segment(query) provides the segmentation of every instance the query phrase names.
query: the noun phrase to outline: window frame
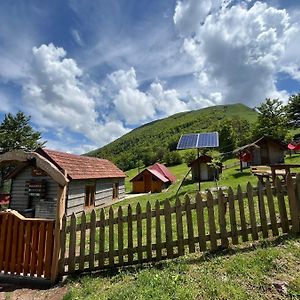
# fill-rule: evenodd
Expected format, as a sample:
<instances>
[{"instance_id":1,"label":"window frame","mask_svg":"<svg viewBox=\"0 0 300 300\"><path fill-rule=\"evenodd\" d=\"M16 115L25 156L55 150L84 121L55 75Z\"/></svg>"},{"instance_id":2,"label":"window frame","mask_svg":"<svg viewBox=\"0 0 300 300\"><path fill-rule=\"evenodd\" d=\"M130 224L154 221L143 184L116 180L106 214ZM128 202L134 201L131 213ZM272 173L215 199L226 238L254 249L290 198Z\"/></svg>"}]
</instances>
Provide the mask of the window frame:
<instances>
[{"instance_id":1,"label":"window frame","mask_svg":"<svg viewBox=\"0 0 300 300\"><path fill-rule=\"evenodd\" d=\"M91 208L95 207L95 203L96 187L94 184L90 184L85 186L85 190L84 205L85 208Z\"/></svg>"}]
</instances>

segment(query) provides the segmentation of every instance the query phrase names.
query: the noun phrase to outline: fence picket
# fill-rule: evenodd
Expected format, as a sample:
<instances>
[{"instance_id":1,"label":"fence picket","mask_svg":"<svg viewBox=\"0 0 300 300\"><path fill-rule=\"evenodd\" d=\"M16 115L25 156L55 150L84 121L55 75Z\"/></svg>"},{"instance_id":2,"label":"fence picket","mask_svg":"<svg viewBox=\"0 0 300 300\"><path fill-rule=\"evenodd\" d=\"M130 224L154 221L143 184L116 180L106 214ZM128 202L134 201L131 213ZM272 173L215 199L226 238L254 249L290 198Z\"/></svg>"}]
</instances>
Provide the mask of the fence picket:
<instances>
[{"instance_id":1,"label":"fence picket","mask_svg":"<svg viewBox=\"0 0 300 300\"><path fill-rule=\"evenodd\" d=\"M256 219L254 203L253 196L253 190L252 186L249 181L247 184L247 191L248 205L250 217L251 231L252 238L253 240L257 240L258 238L257 224Z\"/></svg>"},{"instance_id":2,"label":"fence picket","mask_svg":"<svg viewBox=\"0 0 300 300\"><path fill-rule=\"evenodd\" d=\"M66 216L64 215L62 219L62 225L60 241L61 248L60 253L59 270L59 274L62 275L64 271L65 267L66 241ZM45 264L47 263L46 259L46 255L45 258ZM46 231L48 231L48 228L46 228ZM48 232L46 235L47 236Z\"/></svg>"},{"instance_id":3,"label":"fence picket","mask_svg":"<svg viewBox=\"0 0 300 300\"><path fill-rule=\"evenodd\" d=\"M33 228L32 235L33 235L31 251L32 252L31 256L30 267L30 275L33 276L36 272L37 255L38 237L38 224L36 221L33 226Z\"/></svg>"},{"instance_id":4,"label":"fence picket","mask_svg":"<svg viewBox=\"0 0 300 300\"><path fill-rule=\"evenodd\" d=\"M4 273L8 273L9 269L9 263L11 255L10 247L12 238L13 219L13 216L9 214L8 219L7 236L5 244L4 261Z\"/></svg>"},{"instance_id":5,"label":"fence picket","mask_svg":"<svg viewBox=\"0 0 300 300\"><path fill-rule=\"evenodd\" d=\"M124 244L123 237L123 213L122 208L123 207L119 206L118 211L118 259L119 265L123 265L124 264L123 253Z\"/></svg>"},{"instance_id":6,"label":"fence picket","mask_svg":"<svg viewBox=\"0 0 300 300\"><path fill-rule=\"evenodd\" d=\"M158 200L157 200L155 204L156 228L156 258L157 260L161 260L162 256L162 246L161 229L160 211L160 204Z\"/></svg>"},{"instance_id":7,"label":"fence picket","mask_svg":"<svg viewBox=\"0 0 300 300\"><path fill-rule=\"evenodd\" d=\"M167 257L169 258L173 258L173 249L172 228L171 209L169 200L167 198L164 203L164 207L165 225L165 231L166 241Z\"/></svg>"},{"instance_id":8,"label":"fence picket","mask_svg":"<svg viewBox=\"0 0 300 300\"><path fill-rule=\"evenodd\" d=\"M279 235L276 216L275 210L274 201L271 188L271 185L269 181L267 181L265 185L266 189L267 201L269 209L270 219L271 223L272 231L273 236L277 236Z\"/></svg>"},{"instance_id":9,"label":"fence picket","mask_svg":"<svg viewBox=\"0 0 300 300\"><path fill-rule=\"evenodd\" d=\"M180 199L177 196L176 202L176 206L175 210L176 212L176 226L177 230L178 248L178 254L181 255L179 256L184 255L184 248L183 237L183 233L182 214L182 208Z\"/></svg>"},{"instance_id":10,"label":"fence picket","mask_svg":"<svg viewBox=\"0 0 300 300\"><path fill-rule=\"evenodd\" d=\"M8 220L8 215L6 214L7 215L2 215L1 231L0 242L0 270L4 270L4 258L5 252L6 238L7 234Z\"/></svg>"},{"instance_id":11,"label":"fence picket","mask_svg":"<svg viewBox=\"0 0 300 300\"><path fill-rule=\"evenodd\" d=\"M300 228L299 219L299 213L296 196L294 183L293 182L292 176L289 174L288 173L286 183L287 181L287 191L289 200L290 208L290 212L292 223L292 232L297 233L298 233Z\"/></svg>"},{"instance_id":12,"label":"fence picket","mask_svg":"<svg viewBox=\"0 0 300 300\"><path fill-rule=\"evenodd\" d=\"M77 219L75 214L74 212L71 216L70 231L70 237L69 250L68 265L68 269L70 272L74 272L75 270L75 266L76 248L76 227Z\"/></svg>"},{"instance_id":13,"label":"fence picket","mask_svg":"<svg viewBox=\"0 0 300 300\"><path fill-rule=\"evenodd\" d=\"M93 269L95 265L95 243L96 225L96 213L94 209L93 209L91 213L90 226L90 235L89 252L89 268Z\"/></svg>"},{"instance_id":14,"label":"fence picket","mask_svg":"<svg viewBox=\"0 0 300 300\"><path fill-rule=\"evenodd\" d=\"M194 253L195 251L194 234L193 223L191 207L191 203L190 199L187 194L185 197L185 203L186 217L187 223L188 239L188 243L189 253Z\"/></svg>"},{"instance_id":15,"label":"fence picket","mask_svg":"<svg viewBox=\"0 0 300 300\"><path fill-rule=\"evenodd\" d=\"M196 198L196 204L197 222L198 230L199 242L199 246L201 251L206 251L206 242L205 229L204 214L202 198L200 193L198 192L197 191Z\"/></svg>"},{"instance_id":16,"label":"fence picket","mask_svg":"<svg viewBox=\"0 0 300 300\"><path fill-rule=\"evenodd\" d=\"M151 230L152 226L151 205L149 201L147 202L146 211L146 242L147 256L147 260L150 261L152 260L152 234Z\"/></svg>"},{"instance_id":17,"label":"fence picket","mask_svg":"<svg viewBox=\"0 0 300 300\"><path fill-rule=\"evenodd\" d=\"M280 179L277 177L275 181L276 191L277 198L278 202L279 211L280 215L281 225L283 233L288 233L289 231L289 225L286 207L282 186Z\"/></svg>"},{"instance_id":18,"label":"fence picket","mask_svg":"<svg viewBox=\"0 0 300 300\"><path fill-rule=\"evenodd\" d=\"M230 220L231 234L232 242L234 245L238 244L238 235L236 217L236 211L235 206L234 195L233 191L231 187L229 187L228 192L228 198L229 208Z\"/></svg>"},{"instance_id":19,"label":"fence picket","mask_svg":"<svg viewBox=\"0 0 300 300\"><path fill-rule=\"evenodd\" d=\"M112 207L110 207L109 212L109 266L112 267L114 266L114 212Z\"/></svg>"},{"instance_id":20,"label":"fence picket","mask_svg":"<svg viewBox=\"0 0 300 300\"><path fill-rule=\"evenodd\" d=\"M267 220L265 208L264 198L263 187L261 182L259 180L258 185L258 196L259 210L260 218L262 229L263 237L266 238L268 237L268 233Z\"/></svg>"},{"instance_id":21,"label":"fence picket","mask_svg":"<svg viewBox=\"0 0 300 300\"><path fill-rule=\"evenodd\" d=\"M243 242L248 241L247 226L245 212L244 207L244 203L242 190L240 185L238 185L237 193L239 209L241 225L242 234L242 238Z\"/></svg>"},{"instance_id":22,"label":"fence picket","mask_svg":"<svg viewBox=\"0 0 300 300\"><path fill-rule=\"evenodd\" d=\"M132 263L133 259L133 235L132 218L132 209L130 203L128 206L128 263Z\"/></svg>"},{"instance_id":23,"label":"fence picket","mask_svg":"<svg viewBox=\"0 0 300 300\"><path fill-rule=\"evenodd\" d=\"M80 249L79 266L79 270L83 271L84 269L85 261L85 257L86 239L86 214L84 210L81 215L80 235Z\"/></svg>"},{"instance_id":24,"label":"fence picket","mask_svg":"<svg viewBox=\"0 0 300 300\"><path fill-rule=\"evenodd\" d=\"M43 271L44 254L45 242L45 224L43 221L40 225L39 230L39 238L37 252L38 253L37 258L37 276L39 277L42 275Z\"/></svg>"},{"instance_id":25,"label":"fence picket","mask_svg":"<svg viewBox=\"0 0 300 300\"><path fill-rule=\"evenodd\" d=\"M103 268L104 266L104 260L105 242L105 213L103 207L100 211L99 229L99 260L98 265L99 263L99 268Z\"/></svg>"},{"instance_id":26,"label":"fence picket","mask_svg":"<svg viewBox=\"0 0 300 300\"><path fill-rule=\"evenodd\" d=\"M24 225L24 221L20 219L20 223L18 237L18 243L17 256L16 261L17 259L17 267L16 271L17 275L18 275L23 272L24 254L24 234L25 236L24 229L25 231ZM0 265L0 271L1 269L1 263Z\"/></svg>"},{"instance_id":27,"label":"fence picket","mask_svg":"<svg viewBox=\"0 0 300 300\"><path fill-rule=\"evenodd\" d=\"M228 247L229 243L228 239L228 235L226 227L226 218L225 214L226 214L225 206L226 204L224 200L224 195L221 189L219 189L218 194L218 217L220 229L221 239L221 245L226 248Z\"/></svg>"},{"instance_id":28,"label":"fence picket","mask_svg":"<svg viewBox=\"0 0 300 300\"><path fill-rule=\"evenodd\" d=\"M300 174L299 172L296 176L296 195L298 210L300 216Z\"/></svg>"},{"instance_id":29,"label":"fence picket","mask_svg":"<svg viewBox=\"0 0 300 300\"><path fill-rule=\"evenodd\" d=\"M207 193L207 203L209 222L209 230L210 236L211 250L215 250L217 247L217 237L216 232L215 217L214 212L213 197L211 192L209 190Z\"/></svg>"},{"instance_id":30,"label":"fence picket","mask_svg":"<svg viewBox=\"0 0 300 300\"><path fill-rule=\"evenodd\" d=\"M142 240L142 218L141 213L142 215L141 207L140 203L138 203L136 209L137 227L137 238L138 256L138 261L141 262L142 262L143 257Z\"/></svg>"},{"instance_id":31,"label":"fence picket","mask_svg":"<svg viewBox=\"0 0 300 300\"><path fill-rule=\"evenodd\" d=\"M20 221L16 218L14 218L14 222L12 230L13 230L12 244L11 253L11 261L10 272L13 273L15 272L16 268L16 259L17 251L18 233L18 229Z\"/></svg>"},{"instance_id":32,"label":"fence picket","mask_svg":"<svg viewBox=\"0 0 300 300\"><path fill-rule=\"evenodd\" d=\"M54 235L53 237L54 222L52 222L47 224L46 241L47 249L46 247L45 260L45 276L46 278L50 278L51 276L52 256L53 252L53 243ZM52 245L52 247L49 246ZM26 253L25 254L26 256Z\"/></svg>"}]
</instances>

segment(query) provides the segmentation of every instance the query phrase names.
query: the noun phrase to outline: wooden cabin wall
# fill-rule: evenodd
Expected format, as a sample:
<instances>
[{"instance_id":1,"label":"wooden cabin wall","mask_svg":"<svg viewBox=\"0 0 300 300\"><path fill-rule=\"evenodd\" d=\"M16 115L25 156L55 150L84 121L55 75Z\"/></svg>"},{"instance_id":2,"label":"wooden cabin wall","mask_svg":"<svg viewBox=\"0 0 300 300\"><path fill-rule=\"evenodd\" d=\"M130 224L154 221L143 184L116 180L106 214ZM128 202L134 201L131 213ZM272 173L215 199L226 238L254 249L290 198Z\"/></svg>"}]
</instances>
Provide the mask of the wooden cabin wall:
<instances>
[{"instance_id":1,"label":"wooden cabin wall","mask_svg":"<svg viewBox=\"0 0 300 300\"><path fill-rule=\"evenodd\" d=\"M269 154L270 164L273 164L284 163L284 152L279 146L275 145L269 144Z\"/></svg>"},{"instance_id":2,"label":"wooden cabin wall","mask_svg":"<svg viewBox=\"0 0 300 300\"><path fill-rule=\"evenodd\" d=\"M68 186L67 199L66 206L67 204L66 211L67 215L71 215L73 212L77 213L81 212L86 209L85 204L85 190L87 185L96 185L95 203L95 207L100 207L110 203L112 204L113 198L112 200L113 192L113 183L119 182L119 199L123 199L125 196L125 182L124 178L113 178L111 179L84 180L71 180Z\"/></svg>"},{"instance_id":3,"label":"wooden cabin wall","mask_svg":"<svg viewBox=\"0 0 300 300\"><path fill-rule=\"evenodd\" d=\"M28 208L29 201L28 190L26 183L31 180L35 180L38 181L42 180L46 181L46 197L45 201L41 201L37 203L33 203L33 206L35 206L35 217L40 218L55 218L57 197L58 191L58 184L49 176L32 176L32 167L26 167L15 176L12 181L11 196L10 208L18 211L22 214L23 211Z\"/></svg>"},{"instance_id":4,"label":"wooden cabin wall","mask_svg":"<svg viewBox=\"0 0 300 300\"><path fill-rule=\"evenodd\" d=\"M205 163L200 163L200 181L210 181L214 180L214 168L213 168L209 166ZM192 178L194 181L198 181L198 165L195 163L192 168ZM205 167L206 176L203 176L203 171ZM206 164L206 168L205 166Z\"/></svg>"}]
</instances>

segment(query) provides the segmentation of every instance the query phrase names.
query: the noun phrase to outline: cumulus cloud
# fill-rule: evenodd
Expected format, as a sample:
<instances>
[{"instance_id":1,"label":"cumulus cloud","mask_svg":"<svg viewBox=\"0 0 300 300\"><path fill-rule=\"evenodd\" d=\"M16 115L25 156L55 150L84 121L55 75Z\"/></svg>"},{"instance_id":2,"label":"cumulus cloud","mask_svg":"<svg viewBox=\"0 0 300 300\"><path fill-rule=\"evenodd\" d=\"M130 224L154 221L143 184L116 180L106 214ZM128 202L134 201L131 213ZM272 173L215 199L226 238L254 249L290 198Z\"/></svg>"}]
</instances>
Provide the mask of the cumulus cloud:
<instances>
[{"instance_id":1,"label":"cumulus cloud","mask_svg":"<svg viewBox=\"0 0 300 300\"><path fill-rule=\"evenodd\" d=\"M96 103L94 99L89 97L85 89L86 87L81 80L82 71L78 66L75 60L66 57L66 53L64 49L50 44L33 48L33 54L32 65L30 73L30 79L23 87L24 100L27 108L32 116L33 121L41 126L56 128L62 128L70 130L74 132L81 133L97 144L102 145L120 136L128 131L119 121L107 119L102 123L98 121L98 114L96 108Z\"/></svg>"},{"instance_id":2,"label":"cumulus cloud","mask_svg":"<svg viewBox=\"0 0 300 300\"><path fill-rule=\"evenodd\" d=\"M182 49L194 59L195 65L195 75L198 80L200 96L210 100L212 95L218 95L218 99L225 103L243 102L251 106L258 104L266 97L273 95L284 95L286 91L276 91L276 75L282 66L282 61L285 55L287 47L296 33L296 26L291 20L286 10L273 8L264 3L256 2L249 6L244 3L233 5L218 2L214 7L211 1L188 1L177 1L174 17L174 21L180 33L184 35ZM297 76L297 68L291 64L288 69ZM190 19L189 12L198 11L196 15Z\"/></svg>"},{"instance_id":3,"label":"cumulus cloud","mask_svg":"<svg viewBox=\"0 0 300 300\"><path fill-rule=\"evenodd\" d=\"M164 89L162 82L153 82L146 91L142 91L139 85L134 67L128 70L118 70L108 75L109 84L106 87L105 97L109 97L114 105L114 109L122 120L127 124L132 125L139 124L146 121L152 120L158 116L167 116L177 112L187 110L188 106L180 97L179 93L173 89Z\"/></svg>"}]
</instances>

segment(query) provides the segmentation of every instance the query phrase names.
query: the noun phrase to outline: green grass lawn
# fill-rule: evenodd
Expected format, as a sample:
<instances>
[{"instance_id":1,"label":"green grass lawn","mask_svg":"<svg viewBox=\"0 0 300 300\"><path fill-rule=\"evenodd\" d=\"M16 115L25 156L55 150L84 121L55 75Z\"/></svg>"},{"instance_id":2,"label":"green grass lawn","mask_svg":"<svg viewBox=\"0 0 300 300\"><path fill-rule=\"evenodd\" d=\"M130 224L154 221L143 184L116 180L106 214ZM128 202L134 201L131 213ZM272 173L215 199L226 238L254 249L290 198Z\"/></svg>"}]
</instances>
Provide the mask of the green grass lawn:
<instances>
[{"instance_id":1,"label":"green grass lawn","mask_svg":"<svg viewBox=\"0 0 300 300\"><path fill-rule=\"evenodd\" d=\"M300 295L300 237L284 236L275 239L253 243L247 243L242 246L231 248L222 252L201 255L200 253L190 254L171 261L167 261L154 265L123 269L118 271L84 276L77 278L69 279L66 284L69 290L63 300L81 299L187 299L299 299ZM281 292L276 289L276 282L283 282L287 292Z\"/></svg>"}]
</instances>

